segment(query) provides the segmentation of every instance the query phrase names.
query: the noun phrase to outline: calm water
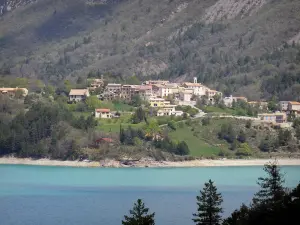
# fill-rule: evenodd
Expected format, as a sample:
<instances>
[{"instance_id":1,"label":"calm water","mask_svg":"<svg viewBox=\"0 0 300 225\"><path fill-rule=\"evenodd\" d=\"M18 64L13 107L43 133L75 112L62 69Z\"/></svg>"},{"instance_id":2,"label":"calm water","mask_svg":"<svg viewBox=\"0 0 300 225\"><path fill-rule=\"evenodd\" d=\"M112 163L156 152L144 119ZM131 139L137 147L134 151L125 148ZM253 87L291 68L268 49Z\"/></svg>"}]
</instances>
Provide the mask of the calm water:
<instances>
[{"instance_id":1,"label":"calm water","mask_svg":"<svg viewBox=\"0 0 300 225\"><path fill-rule=\"evenodd\" d=\"M213 179L223 195L224 200L225 216L242 203L249 203L253 194L257 189L256 181L258 177L264 175L262 167L227 167L159 169L145 168L141 169L135 168L127 169L81 168L47 167L30 166L0 165L0 224L7 225L115 225L120 224L124 214L127 214L133 203L138 198L142 198L151 211L156 211L156 225L192 225L192 214L196 209L195 197L204 183L209 179ZM281 167L286 174L286 186L295 187L300 180L300 166Z\"/></svg>"}]
</instances>

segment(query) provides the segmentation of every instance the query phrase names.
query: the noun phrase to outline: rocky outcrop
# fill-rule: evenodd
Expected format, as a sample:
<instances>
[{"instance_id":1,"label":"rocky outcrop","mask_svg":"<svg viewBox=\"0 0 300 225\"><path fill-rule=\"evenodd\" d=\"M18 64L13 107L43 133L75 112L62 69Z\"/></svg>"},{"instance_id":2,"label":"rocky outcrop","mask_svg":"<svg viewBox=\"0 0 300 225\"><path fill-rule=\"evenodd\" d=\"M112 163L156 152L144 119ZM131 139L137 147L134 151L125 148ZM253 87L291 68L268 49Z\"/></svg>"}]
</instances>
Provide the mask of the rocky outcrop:
<instances>
[{"instance_id":1,"label":"rocky outcrop","mask_svg":"<svg viewBox=\"0 0 300 225\"><path fill-rule=\"evenodd\" d=\"M240 1L232 0L219 0L219 1L214 4L214 5L207 9L203 19L206 23L212 23L216 21L227 19L233 19L237 17L239 15L242 17L248 14L249 15L253 14L253 13L258 11L263 5L267 3L267 0L238 0Z\"/></svg>"},{"instance_id":2,"label":"rocky outcrop","mask_svg":"<svg viewBox=\"0 0 300 225\"><path fill-rule=\"evenodd\" d=\"M9 12L21 6L32 3L33 2L39 1L37 0L0 0L0 16L7 12Z\"/></svg>"}]
</instances>

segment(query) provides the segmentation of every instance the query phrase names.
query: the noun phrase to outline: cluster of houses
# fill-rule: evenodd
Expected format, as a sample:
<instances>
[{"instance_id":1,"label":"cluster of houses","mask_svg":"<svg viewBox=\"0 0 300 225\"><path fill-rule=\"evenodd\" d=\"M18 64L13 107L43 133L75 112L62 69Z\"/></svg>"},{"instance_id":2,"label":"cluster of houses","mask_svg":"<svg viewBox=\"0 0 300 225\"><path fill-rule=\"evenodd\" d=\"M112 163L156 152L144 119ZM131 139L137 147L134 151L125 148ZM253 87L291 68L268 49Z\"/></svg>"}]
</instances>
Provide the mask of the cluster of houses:
<instances>
[{"instance_id":1,"label":"cluster of houses","mask_svg":"<svg viewBox=\"0 0 300 225\"><path fill-rule=\"evenodd\" d=\"M154 109L157 116L182 116L184 112L175 110L177 105L193 105L197 104L194 100L195 97L204 97L209 103L214 104L215 98L217 94L227 107L232 107L234 102L243 101L252 106L267 110L268 108L268 102L260 101L261 102L253 101L249 101L245 96L237 97L231 96L223 98L223 93L213 90L202 84L197 82L197 78L193 78L193 82L175 83L165 80L151 80L143 82L141 85L132 85L113 83L108 83L105 89L103 79L95 79L87 89L71 89L69 96L69 100L73 102L81 101L89 97L91 92L100 87L104 87L104 92L98 95L99 99L108 101L117 100L131 101L134 95L139 95L142 100L149 102L150 108ZM280 111L273 113L262 113L257 116L259 120L269 123L286 123L288 115L293 115L296 117L300 116L300 103L292 101L279 101ZM98 118L113 118L114 114L108 109L95 109L95 116ZM176 104L171 104L171 101L166 100L170 95Z\"/></svg>"},{"instance_id":2,"label":"cluster of houses","mask_svg":"<svg viewBox=\"0 0 300 225\"><path fill-rule=\"evenodd\" d=\"M271 113L262 113L258 114L258 119L267 123L278 124L286 123L287 121L288 116L291 115L294 117L300 117L300 102L292 101L280 101L279 104L279 111L278 111ZM229 96L231 97L226 97L223 99L224 103L227 107L231 107L233 102L236 101L244 101L248 103L250 105L254 107L257 107L262 110L268 110L268 102L263 101L259 102L255 101L247 101L247 98L243 97L237 97Z\"/></svg>"},{"instance_id":3,"label":"cluster of houses","mask_svg":"<svg viewBox=\"0 0 300 225\"><path fill-rule=\"evenodd\" d=\"M109 83L105 86L103 78L101 79L93 79L89 87L85 89L71 89L69 93L69 102L76 102L83 101L90 96L90 93L95 91L98 87L104 90L97 98L110 101L115 100L123 100L129 102L132 100L133 96L139 95L142 100L147 101L157 116L182 116L184 112L176 110L176 105L195 105L196 103L195 98L199 97L202 98L204 97L208 103L214 104L215 98L217 94L227 107L232 107L234 102L243 101L262 110L268 110L268 102L260 101L250 101L245 97L237 97L231 96L223 98L223 93L213 90L202 84L197 82L197 78L193 78L193 82L173 83L166 80L151 80L143 82L141 85L129 85L125 84ZM264 113L258 114L258 119L268 123L286 123L288 115L293 115L293 117L300 117L300 102L292 101L279 101L279 111L274 113ZM0 88L0 93L14 97L18 91L22 91L24 97L28 95L28 90L25 88L4 88ZM115 112L111 112L110 109L95 109L95 118L111 118L118 117ZM171 95L172 103L167 100Z\"/></svg>"},{"instance_id":4,"label":"cluster of houses","mask_svg":"<svg viewBox=\"0 0 300 225\"><path fill-rule=\"evenodd\" d=\"M134 96L139 95L142 100L149 102L151 108L155 110L157 116L182 116L183 112L175 109L177 105L195 105L196 101L192 101L194 96L201 97L206 96L206 99L212 103L214 102L214 96L218 95L222 98L222 93L211 89L197 82L197 78L195 78L193 83L188 82L180 83L172 83L166 80L153 80L147 81L140 85L130 85L114 83L108 83L103 93L98 96L100 100L106 100L110 101L123 99L125 101L130 102ZM95 79L89 88L85 89L71 89L69 96L69 100L72 102L76 102L84 100L90 96L90 92L104 85L103 79ZM106 109L95 109L95 116L99 118L112 118L112 114ZM167 96L171 96L177 104L171 104L171 102L166 100Z\"/></svg>"}]
</instances>

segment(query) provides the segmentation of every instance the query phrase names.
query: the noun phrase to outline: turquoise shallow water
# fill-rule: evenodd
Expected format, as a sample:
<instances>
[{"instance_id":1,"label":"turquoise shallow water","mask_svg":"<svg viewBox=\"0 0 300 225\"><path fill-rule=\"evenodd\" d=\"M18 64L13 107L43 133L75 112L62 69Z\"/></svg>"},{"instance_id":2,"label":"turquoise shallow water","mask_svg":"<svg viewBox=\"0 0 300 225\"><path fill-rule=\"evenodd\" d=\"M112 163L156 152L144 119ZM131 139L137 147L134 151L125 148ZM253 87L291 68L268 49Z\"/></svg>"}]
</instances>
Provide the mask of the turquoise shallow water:
<instances>
[{"instance_id":1,"label":"turquoise shallow water","mask_svg":"<svg viewBox=\"0 0 300 225\"><path fill-rule=\"evenodd\" d=\"M222 192L224 199L224 217L243 202L248 204L257 189L256 181L258 177L264 175L262 167L219 167L197 168L128 168L124 169L96 168L45 167L33 166L0 165L0 208L1 224L10 225L80 225L92 225L101 224L110 225L121 224L121 218L128 212L136 198L142 198L151 209L156 212L157 225L186 225L193 224L191 220L192 214L196 208L195 198L204 183L209 179L214 180L218 188ZM286 175L286 186L291 187L296 186L300 180L300 166L293 166L289 167L281 167Z\"/></svg>"}]
</instances>

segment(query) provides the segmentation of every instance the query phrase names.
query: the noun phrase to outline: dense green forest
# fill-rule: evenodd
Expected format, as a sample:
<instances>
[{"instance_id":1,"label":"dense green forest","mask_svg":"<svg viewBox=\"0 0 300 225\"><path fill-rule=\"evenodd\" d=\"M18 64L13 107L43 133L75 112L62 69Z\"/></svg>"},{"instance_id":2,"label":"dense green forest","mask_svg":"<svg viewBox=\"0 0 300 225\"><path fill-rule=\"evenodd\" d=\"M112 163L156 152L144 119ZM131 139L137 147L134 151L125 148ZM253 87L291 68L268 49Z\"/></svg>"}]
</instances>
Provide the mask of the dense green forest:
<instances>
[{"instance_id":1,"label":"dense green forest","mask_svg":"<svg viewBox=\"0 0 300 225\"><path fill-rule=\"evenodd\" d=\"M258 178L258 183L260 187L259 191L255 194L251 203L248 207L243 203L240 208L236 210L227 218L222 218L222 214L223 210L222 205L223 200L221 193L219 193L213 181L210 180L204 184L204 188L200 191L200 195L196 197L197 201L197 212L193 214L193 220L196 225L267 225L298 224L299 220L298 214L300 210L300 183L296 188L289 189L284 186L284 177L276 163L272 163L265 165L264 170L268 176ZM130 213L130 215L125 215L122 224L125 225L133 225L137 224L144 225L155 225L155 213L149 213L149 208L147 208L141 199L138 199Z\"/></svg>"},{"instance_id":2,"label":"dense green forest","mask_svg":"<svg viewBox=\"0 0 300 225\"><path fill-rule=\"evenodd\" d=\"M90 128L94 128L96 124L94 117L90 116L85 119L84 117L77 118L62 104L55 102L39 101L26 104L17 104L19 100L7 99L7 96L0 96L1 107L0 126L0 144L1 148L0 153L1 155L10 154L15 154L21 157L36 157L34 158L48 157L62 159L76 159L80 158L80 149L93 142L88 137L88 132ZM19 109L14 108L18 105Z\"/></svg>"},{"instance_id":3,"label":"dense green forest","mask_svg":"<svg viewBox=\"0 0 300 225\"><path fill-rule=\"evenodd\" d=\"M134 74L141 79L157 78L183 81L198 77L199 81L226 94L246 95L250 100L269 99L273 98L295 100L299 100L300 54L299 44L300 4L298 0L255 0L225 1L219 0L205 1L193 0L189 1L175 0L115 0L107 1L95 0L91 1L83 0L41 0L37 1L23 0L11 0L11 6L18 5L18 7L8 11L3 10L0 22L0 75L7 77L26 77L37 78L58 87L65 78L75 83L78 77L85 78L92 75L110 74L112 80L119 82Z\"/></svg>"},{"instance_id":4,"label":"dense green forest","mask_svg":"<svg viewBox=\"0 0 300 225\"><path fill-rule=\"evenodd\" d=\"M48 158L66 160L75 160L82 159L98 160L106 158L119 159L130 157L134 159L139 159L143 157L151 157L158 160L173 159L179 156L185 156L189 154L189 149L186 142L168 138L167 133L163 135L162 130L159 125L168 123L167 129L176 129L174 123L186 118L179 117L161 118L154 119L150 117L149 111L141 106L142 100L134 101L130 104L139 105L139 107L135 107L124 102L120 101L109 102L105 101L100 101L94 94L83 101L76 103L70 103L66 95L69 91L71 87L68 81L64 82L61 86L56 88L42 84L40 81L30 81L26 79L5 79L0 81L2 84L10 84L23 83L23 85L30 86L30 90L36 90L25 97L18 95L13 96L2 94L0 96L0 155L13 155L19 157ZM114 119L101 120L95 118L94 113L95 108L100 108L105 107L114 110L119 107L127 112L115 112L120 116ZM112 139L111 143L100 143L96 141L102 138ZM118 129L115 133L110 130L115 127ZM165 138L160 140L154 137L157 136ZM111 127L109 130L105 128L107 126ZM130 110L134 112L128 112L125 110Z\"/></svg>"}]
</instances>

